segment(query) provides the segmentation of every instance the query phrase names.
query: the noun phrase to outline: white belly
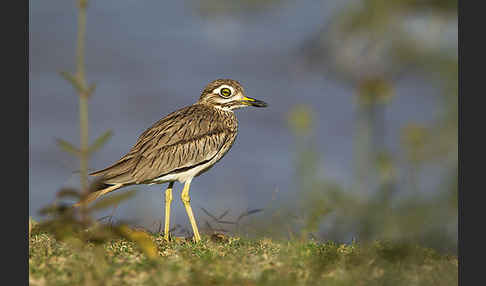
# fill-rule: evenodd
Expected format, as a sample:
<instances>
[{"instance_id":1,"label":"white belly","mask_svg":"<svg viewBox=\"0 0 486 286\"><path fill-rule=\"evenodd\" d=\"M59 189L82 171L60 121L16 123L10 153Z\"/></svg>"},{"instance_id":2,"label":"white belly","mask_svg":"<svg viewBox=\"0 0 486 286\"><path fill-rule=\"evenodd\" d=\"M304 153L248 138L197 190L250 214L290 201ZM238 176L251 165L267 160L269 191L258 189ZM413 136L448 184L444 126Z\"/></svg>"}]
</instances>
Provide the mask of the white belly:
<instances>
[{"instance_id":1,"label":"white belly","mask_svg":"<svg viewBox=\"0 0 486 286\"><path fill-rule=\"evenodd\" d=\"M232 146L236 138L236 132L232 134L231 139L224 144L223 148L219 150L219 151L211 160L206 163L202 164L198 166L182 172L168 174L157 178L153 180L150 184L159 184L169 182L177 181L181 183L185 183L186 181L191 180L202 172L218 162Z\"/></svg>"},{"instance_id":2,"label":"white belly","mask_svg":"<svg viewBox=\"0 0 486 286\"><path fill-rule=\"evenodd\" d=\"M159 184L167 182L175 181L179 181L180 183L184 183L189 179L191 179L197 175L202 171L207 168L214 163L213 162L214 159L206 163L190 169L182 172L164 175L153 180L154 181L150 184Z\"/></svg>"}]
</instances>

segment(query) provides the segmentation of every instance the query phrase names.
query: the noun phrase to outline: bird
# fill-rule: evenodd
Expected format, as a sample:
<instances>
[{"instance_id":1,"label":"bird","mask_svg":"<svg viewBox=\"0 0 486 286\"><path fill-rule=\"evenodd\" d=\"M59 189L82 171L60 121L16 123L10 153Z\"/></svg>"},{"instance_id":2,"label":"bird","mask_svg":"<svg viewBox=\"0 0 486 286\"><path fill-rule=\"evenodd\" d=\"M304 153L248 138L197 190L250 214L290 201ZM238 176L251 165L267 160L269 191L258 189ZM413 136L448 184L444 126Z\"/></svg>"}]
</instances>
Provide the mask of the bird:
<instances>
[{"instance_id":1,"label":"bird","mask_svg":"<svg viewBox=\"0 0 486 286\"><path fill-rule=\"evenodd\" d=\"M126 186L146 184L150 185L157 184L169 183L165 191L165 216L164 239L169 242L170 212L173 186L176 181L184 185L181 194L181 198L193 230L193 239L197 244L201 239L190 203L190 197L189 192L192 180L208 170L224 157L234 144L238 131L238 122L234 110L250 106L257 107L268 107L266 102L252 98L246 96L243 87L238 81L230 79L217 79L212 81L204 87L198 100L193 104L182 108L165 116L143 132L129 151L117 161L108 167L88 174L101 178L103 188L90 194L76 203L74 207L85 205L107 194Z\"/></svg>"}]
</instances>

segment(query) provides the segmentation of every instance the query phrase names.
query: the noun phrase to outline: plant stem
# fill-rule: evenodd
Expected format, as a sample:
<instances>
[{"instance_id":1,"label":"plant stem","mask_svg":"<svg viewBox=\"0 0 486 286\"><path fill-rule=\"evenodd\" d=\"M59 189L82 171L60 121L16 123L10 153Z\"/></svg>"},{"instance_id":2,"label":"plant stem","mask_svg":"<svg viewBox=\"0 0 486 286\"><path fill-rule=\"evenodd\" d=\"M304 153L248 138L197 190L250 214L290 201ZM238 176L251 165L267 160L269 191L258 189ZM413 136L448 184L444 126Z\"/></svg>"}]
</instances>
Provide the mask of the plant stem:
<instances>
[{"instance_id":1,"label":"plant stem","mask_svg":"<svg viewBox=\"0 0 486 286\"><path fill-rule=\"evenodd\" d=\"M87 153L89 141L88 132L88 109L87 94L80 94L79 100L80 106L80 133L81 141L80 152L81 150L80 161L81 185L83 191L87 191L88 181L88 176L87 172L88 166L88 155Z\"/></svg>"},{"instance_id":2,"label":"plant stem","mask_svg":"<svg viewBox=\"0 0 486 286\"><path fill-rule=\"evenodd\" d=\"M84 64L84 48L85 44L86 22L86 14L87 0L78 0L79 13L78 16L78 24L77 47L76 59L77 65L77 76L83 87L86 87L85 75Z\"/></svg>"},{"instance_id":3,"label":"plant stem","mask_svg":"<svg viewBox=\"0 0 486 286\"><path fill-rule=\"evenodd\" d=\"M81 185L83 192L88 192L88 176L87 172L88 166L88 156L87 152L89 144L88 125L88 96L90 95L85 92L81 92L79 95L79 104L80 126L80 149L81 153L80 158L80 175ZM77 65L77 71L76 75L84 90L86 90L86 84L84 64L84 50L85 44L86 22L86 12L87 0L79 0L78 4L79 4L77 45L76 59Z\"/></svg>"}]
</instances>

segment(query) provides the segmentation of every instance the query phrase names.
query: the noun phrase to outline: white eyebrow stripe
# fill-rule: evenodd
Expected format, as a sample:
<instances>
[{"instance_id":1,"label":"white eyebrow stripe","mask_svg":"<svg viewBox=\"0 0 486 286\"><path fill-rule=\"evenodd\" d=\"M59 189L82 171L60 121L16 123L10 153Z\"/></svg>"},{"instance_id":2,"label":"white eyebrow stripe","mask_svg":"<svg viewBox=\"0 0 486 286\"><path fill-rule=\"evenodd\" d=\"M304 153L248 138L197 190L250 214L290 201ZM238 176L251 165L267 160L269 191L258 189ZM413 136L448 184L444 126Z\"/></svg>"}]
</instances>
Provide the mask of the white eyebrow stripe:
<instances>
[{"instance_id":1,"label":"white eyebrow stripe","mask_svg":"<svg viewBox=\"0 0 486 286\"><path fill-rule=\"evenodd\" d=\"M224 84L215 89L213 91L214 94L219 94L220 90L224 88L227 88L231 90L231 93L233 96L234 92L234 88L231 86Z\"/></svg>"}]
</instances>

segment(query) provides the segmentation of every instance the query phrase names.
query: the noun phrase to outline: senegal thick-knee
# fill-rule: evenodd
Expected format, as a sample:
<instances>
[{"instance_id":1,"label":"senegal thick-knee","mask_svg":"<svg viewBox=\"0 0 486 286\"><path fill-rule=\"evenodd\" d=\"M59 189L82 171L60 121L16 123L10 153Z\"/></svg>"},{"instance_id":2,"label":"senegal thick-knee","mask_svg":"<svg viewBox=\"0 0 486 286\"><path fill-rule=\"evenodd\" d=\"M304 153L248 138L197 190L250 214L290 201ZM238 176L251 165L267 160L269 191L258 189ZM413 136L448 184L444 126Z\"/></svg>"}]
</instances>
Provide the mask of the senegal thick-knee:
<instances>
[{"instance_id":1,"label":"senegal thick-knee","mask_svg":"<svg viewBox=\"0 0 486 286\"><path fill-rule=\"evenodd\" d=\"M128 153L112 165L89 175L102 176L104 182L109 187L92 193L82 201L78 202L75 206L88 203L106 194L126 186L138 184L155 184L170 183L165 193L165 239L169 240L170 211L173 183L177 181L184 184L181 198L189 218L194 234L194 240L198 242L200 237L190 203L189 189L193 178L207 171L229 151L235 141L238 130L238 122L234 110L240 108L249 106L260 107L266 107L267 103L246 96L243 88L239 82L231 79L219 79L211 82L204 88L198 101L194 104L183 108L171 113L154 124L139 136L138 140Z\"/></svg>"}]
</instances>

